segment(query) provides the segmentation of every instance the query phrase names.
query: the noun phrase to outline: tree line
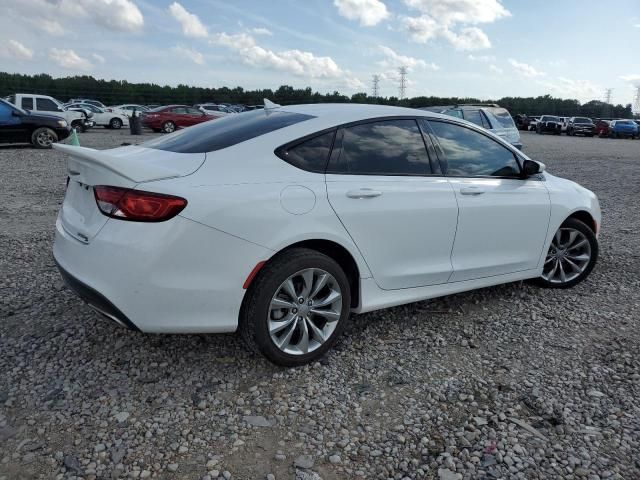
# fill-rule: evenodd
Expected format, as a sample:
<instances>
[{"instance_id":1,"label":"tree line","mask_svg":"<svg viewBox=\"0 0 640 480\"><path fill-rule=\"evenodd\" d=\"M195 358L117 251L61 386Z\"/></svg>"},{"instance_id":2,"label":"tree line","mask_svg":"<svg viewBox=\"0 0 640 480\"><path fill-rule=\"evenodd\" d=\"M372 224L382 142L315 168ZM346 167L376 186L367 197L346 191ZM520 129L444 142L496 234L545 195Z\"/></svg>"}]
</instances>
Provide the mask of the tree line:
<instances>
[{"instance_id":1,"label":"tree line","mask_svg":"<svg viewBox=\"0 0 640 480\"><path fill-rule=\"evenodd\" d=\"M246 90L241 87L198 87L181 84L175 87L150 83L133 83L122 80L106 80L84 75L58 78L45 74L30 75L0 72L0 98L16 93L34 93L52 96L64 102L72 98L88 98L100 100L107 105L134 103L147 105L182 104L190 105L208 102L215 102L254 105L262 104L264 97L283 105L305 103L364 103L406 106L411 108L469 103L496 103L508 109L512 115L519 114L536 115L549 114L611 118L632 118L631 104L623 105L613 105L595 99L582 105L578 100L556 98L549 95L534 97L505 97L495 100L483 101L470 97L449 97L421 96L403 99L395 97L373 97L364 92L347 96L335 91L331 93L321 93L310 88L296 88L284 85L275 90L269 89Z\"/></svg>"}]
</instances>

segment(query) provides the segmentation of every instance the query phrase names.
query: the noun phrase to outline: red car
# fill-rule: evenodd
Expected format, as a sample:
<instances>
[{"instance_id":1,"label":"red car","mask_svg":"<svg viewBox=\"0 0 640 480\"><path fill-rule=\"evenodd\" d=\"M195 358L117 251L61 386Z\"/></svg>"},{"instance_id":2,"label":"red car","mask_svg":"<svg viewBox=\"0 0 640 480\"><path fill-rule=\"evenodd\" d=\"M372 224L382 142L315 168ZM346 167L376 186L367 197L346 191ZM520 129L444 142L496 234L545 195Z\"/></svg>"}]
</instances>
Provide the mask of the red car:
<instances>
[{"instance_id":1,"label":"red car","mask_svg":"<svg viewBox=\"0 0 640 480\"><path fill-rule=\"evenodd\" d=\"M610 126L610 122L606 120L600 120L595 122L596 128L595 126L594 134L600 137L605 137L609 136Z\"/></svg>"},{"instance_id":2,"label":"red car","mask_svg":"<svg viewBox=\"0 0 640 480\"><path fill-rule=\"evenodd\" d=\"M183 128L218 118L207 114L195 108L183 105L169 105L156 108L142 114L142 124L156 132L170 133L174 131L178 128Z\"/></svg>"}]
</instances>

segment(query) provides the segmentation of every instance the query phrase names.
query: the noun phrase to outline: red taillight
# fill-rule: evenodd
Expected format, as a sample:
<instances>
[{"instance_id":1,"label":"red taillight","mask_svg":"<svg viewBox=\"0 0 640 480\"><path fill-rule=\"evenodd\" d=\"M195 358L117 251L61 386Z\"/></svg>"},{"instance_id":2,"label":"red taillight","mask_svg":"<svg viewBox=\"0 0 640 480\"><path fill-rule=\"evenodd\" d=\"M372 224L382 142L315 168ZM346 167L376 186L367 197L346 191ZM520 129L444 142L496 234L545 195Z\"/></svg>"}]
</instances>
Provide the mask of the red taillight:
<instances>
[{"instance_id":1,"label":"red taillight","mask_svg":"<svg viewBox=\"0 0 640 480\"><path fill-rule=\"evenodd\" d=\"M167 220L175 216L186 207L188 201L183 198L164 194L129 189L120 187L106 186L94 186L94 194L97 205L101 212L110 217L125 220L145 222L159 222Z\"/></svg>"}]
</instances>

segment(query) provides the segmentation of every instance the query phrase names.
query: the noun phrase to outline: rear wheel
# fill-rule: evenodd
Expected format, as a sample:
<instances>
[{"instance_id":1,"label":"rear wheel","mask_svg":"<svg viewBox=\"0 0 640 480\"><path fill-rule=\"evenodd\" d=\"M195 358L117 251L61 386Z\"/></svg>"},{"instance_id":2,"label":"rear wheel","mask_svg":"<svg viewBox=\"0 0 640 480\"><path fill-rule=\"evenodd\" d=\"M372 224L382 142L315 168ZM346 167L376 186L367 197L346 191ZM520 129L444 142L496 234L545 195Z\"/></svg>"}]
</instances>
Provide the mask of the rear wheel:
<instances>
[{"instance_id":1,"label":"rear wheel","mask_svg":"<svg viewBox=\"0 0 640 480\"><path fill-rule=\"evenodd\" d=\"M334 343L348 320L351 300L349 282L343 270L332 258L313 250L297 248L285 252L272 259L260 272L251 285L241 311L239 326L241 334L250 347L260 352L273 363L289 367L307 364L321 357Z\"/></svg>"},{"instance_id":2,"label":"rear wheel","mask_svg":"<svg viewBox=\"0 0 640 480\"><path fill-rule=\"evenodd\" d=\"M119 129L122 127L123 123L121 119L117 118L112 118L109 123L110 128L115 129Z\"/></svg>"},{"instance_id":3,"label":"rear wheel","mask_svg":"<svg viewBox=\"0 0 640 480\"><path fill-rule=\"evenodd\" d=\"M584 280L591 272L597 260L599 248L595 233L584 223L574 218L569 218L559 228L553 238L545 259L542 276L534 281L541 286L551 288L570 288Z\"/></svg>"},{"instance_id":4,"label":"rear wheel","mask_svg":"<svg viewBox=\"0 0 640 480\"><path fill-rule=\"evenodd\" d=\"M58 142L58 137L56 133L52 130L46 127L42 127L35 130L32 135L31 139L31 143L37 148L45 149L46 148L51 148L52 144Z\"/></svg>"},{"instance_id":5,"label":"rear wheel","mask_svg":"<svg viewBox=\"0 0 640 480\"><path fill-rule=\"evenodd\" d=\"M82 133L86 132L87 129L83 121L81 120L76 120L71 123L71 127L76 129L77 132L82 132Z\"/></svg>"},{"instance_id":6,"label":"rear wheel","mask_svg":"<svg viewBox=\"0 0 640 480\"><path fill-rule=\"evenodd\" d=\"M175 123L171 121L167 121L163 123L162 127L162 131L165 133L171 133L175 131L176 127Z\"/></svg>"}]
</instances>

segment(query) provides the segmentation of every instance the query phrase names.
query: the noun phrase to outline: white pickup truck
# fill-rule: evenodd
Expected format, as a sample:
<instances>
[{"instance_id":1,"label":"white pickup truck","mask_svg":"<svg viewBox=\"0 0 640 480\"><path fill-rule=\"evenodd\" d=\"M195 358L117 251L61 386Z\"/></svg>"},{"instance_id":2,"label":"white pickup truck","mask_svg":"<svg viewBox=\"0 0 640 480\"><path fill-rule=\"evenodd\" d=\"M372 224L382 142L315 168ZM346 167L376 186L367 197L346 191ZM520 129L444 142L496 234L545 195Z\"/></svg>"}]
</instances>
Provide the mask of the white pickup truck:
<instances>
[{"instance_id":1,"label":"white pickup truck","mask_svg":"<svg viewBox=\"0 0 640 480\"><path fill-rule=\"evenodd\" d=\"M69 110L63 106L63 104L54 98L46 95L26 94L16 94L4 98L9 102L20 108L36 113L57 116L66 120L71 127L84 131L91 123L83 112Z\"/></svg>"}]
</instances>

